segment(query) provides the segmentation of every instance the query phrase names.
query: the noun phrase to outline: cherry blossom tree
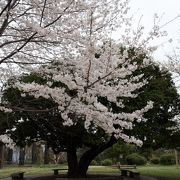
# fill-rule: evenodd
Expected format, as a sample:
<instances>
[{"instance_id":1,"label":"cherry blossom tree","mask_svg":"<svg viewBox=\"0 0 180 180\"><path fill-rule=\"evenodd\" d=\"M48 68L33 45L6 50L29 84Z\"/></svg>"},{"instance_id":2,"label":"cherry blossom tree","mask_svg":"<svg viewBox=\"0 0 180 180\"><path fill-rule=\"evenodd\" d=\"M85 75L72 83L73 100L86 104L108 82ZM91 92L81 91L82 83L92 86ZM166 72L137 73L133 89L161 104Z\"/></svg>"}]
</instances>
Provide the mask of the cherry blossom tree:
<instances>
[{"instance_id":1,"label":"cherry blossom tree","mask_svg":"<svg viewBox=\"0 0 180 180\"><path fill-rule=\"evenodd\" d=\"M28 127L33 133L32 138L39 138L47 141L54 151L63 150L67 152L67 156L70 176L85 176L89 165L93 158L106 149L116 143L119 138L129 143L134 143L141 146L143 142L133 136L128 136L127 131L133 129L133 123L143 121L143 114L152 108L152 101L143 103L139 108L132 111L127 111L124 102L126 98L130 101L138 96L141 92L142 87L149 82L143 76L142 69L151 63L151 59L141 50L129 47L121 48L116 44L106 42L101 48L97 49L89 48L91 56L87 59L87 55L82 56L77 56L75 60L69 60L55 61L50 65L45 65L36 70L30 75L26 75L10 80L7 87L4 91L3 101L4 112L9 113L9 119L16 121L16 126L10 128L10 132L14 132L19 128L18 132L21 137L21 142L23 141L24 127L20 125L22 121L28 123L33 122L38 125L35 131ZM77 148L83 145L89 147L88 151L84 153L78 163L76 153ZM24 142L29 138L27 134L24 138ZM20 128L23 131L20 134Z\"/></svg>"},{"instance_id":2,"label":"cherry blossom tree","mask_svg":"<svg viewBox=\"0 0 180 180\"><path fill-rule=\"evenodd\" d=\"M28 116L29 119L38 119L40 123L42 119L38 114L41 112L51 112L51 118L55 110L58 114L62 127L69 127L69 131L73 131L73 127L80 121L84 132L98 133L100 128L106 138L101 139L102 146L99 146L98 151L94 151L95 148L91 148L82 158L78 165L76 154L77 144L70 143L64 147L68 153L69 165L69 174L75 176L79 173L83 176L85 175L90 161L99 153L114 143L120 138L130 143L142 144L142 142L134 137L129 137L126 133L126 129L132 129L134 120L141 121L145 112L152 108L152 102L148 102L132 112L126 112L123 102L124 98L133 98L137 97L140 90L148 82L141 73L136 74L137 69L140 69L149 64L150 56L147 56L155 49L148 45L153 38L165 35L156 24L146 38L143 38L143 27L139 25L136 31L131 30L131 22L132 18L127 16L128 8L128 0L68 0L64 1L40 0L1 0L0 5L0 65L1 81L7 80L11 75L18 74L23 68L23 72L33 71L42 80L41 84L35 81L25 82L16 78L10 82L9 86L21 92L21 98L31 97L38 100L41 98L52 101L51 108L46 109L38 108L34 106L27 108L16 101L13 105L2 98L0 109L4 113L13 115L14 112L19 112L19 121L22 117L27 117L27 114L23 116L20 112L36 112L33 118ZM126 33L121 36L121 41L119 45L111 40L111 34L118 28ZM140 58L144 63L140 65L133 59ZM126 48L122 51L119 50L122 44ZM119 110L116 114L112 107L114 107ZM132 46L134 50L133 55L128 53L132 50ZM5 136L3 136L2 140L5 141Z\"/></svg>"}]
</instances>

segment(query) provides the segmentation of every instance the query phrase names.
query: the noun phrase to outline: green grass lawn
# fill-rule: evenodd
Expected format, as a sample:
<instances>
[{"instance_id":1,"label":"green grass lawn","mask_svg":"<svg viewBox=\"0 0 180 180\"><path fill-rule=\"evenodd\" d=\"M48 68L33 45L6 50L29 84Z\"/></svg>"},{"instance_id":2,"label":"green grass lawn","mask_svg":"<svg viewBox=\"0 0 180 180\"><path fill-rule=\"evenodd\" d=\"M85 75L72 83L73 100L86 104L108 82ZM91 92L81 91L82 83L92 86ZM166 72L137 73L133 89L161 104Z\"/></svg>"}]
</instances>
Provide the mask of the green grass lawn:
<instances>
[{"instance_id":1,"label":"green grass lawn","mask_svg":"<svg viewBox=\"0 0 180 180\"><path fill-rule=\"evenodd\" d=\"M180 180L180 166L177 170L175 166L166 166L154 165L150 165L148 166L144 166L138 167L138 171L139 170L141 174L149 176L157 177L158 180Z\"/></svg>"},{"instance_id":2,"label":"green grass lawn","mask_svg":"<svg viewBox=\"0 0 180 180\"><path fill-rule=\"evenodd\" d=\"M29 175L42 174L53 174L53 173L52 169L56 167L64 168L68 166L64 166L46 165L48 166L44 165L36 165L31 167L29 166L30 167L25 167L21 166L21 167L16 166L18 167L12 166L8 166L1 169L0 170L0 179L2 179L6 177L11 176L9 175L15 172L19 172L20 171L25 172L25 175Z\"/></svg>"},{"instance_id":3,"label":"green grass lawn","mask_svg":"<svg viewBox=\"0 0 180 180\"><path fill-rule=\"evenodd\" d=\"M146 166L139 166L138 169L142 175L157 177L158 180L180 180L180 168L178 169L177 170L175 166L169 166L150 165ZM40 166L24 167L15 167L11 166L5 167L2 169L0 169L0 179L10 176L11 173L19 171L23 171L26 172L25 175L42 174L46 174L44 173L51 174L53 173L52 168L57 167L64 168L67 166L61 166L47 165L49 166L42 165L38 165ZM90 166L88 172L91 173L118 173L121 172L117 169L111 167L99 166Z\"/></svg>"}]
</instances>

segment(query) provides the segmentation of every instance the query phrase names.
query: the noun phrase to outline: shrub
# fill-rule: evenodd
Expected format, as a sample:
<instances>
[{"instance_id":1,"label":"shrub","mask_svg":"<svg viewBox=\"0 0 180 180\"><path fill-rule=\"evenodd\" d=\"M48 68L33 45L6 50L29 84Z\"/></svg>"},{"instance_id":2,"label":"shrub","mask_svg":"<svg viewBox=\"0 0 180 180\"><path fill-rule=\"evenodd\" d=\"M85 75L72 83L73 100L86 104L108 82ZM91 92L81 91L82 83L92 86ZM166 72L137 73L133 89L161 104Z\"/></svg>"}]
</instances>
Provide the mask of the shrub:
<instances>
[{"instance_id":1,"label":"shrub","mask_svg":"<svg viewBox=\"0 0 180 180\"><path fill-rule=\"evenodd\" d=\"M97 161L96 160L92 160L91 163L91 165L95 165L93 166L98 165Z\"/></svg>"},{"instance_id":2,"label":"shrub","mask_svg":"<svg viewBox=\"0 0 180 180\"><path fill-rule=\"evenodd\" d=\"M146 158L136 153L132 153L134 154L131 154L127 156L126 157L127 163L130 165L134 164L139 165L143 165L147 163L147 162Z\"/></svg>"},{"instance_id":3,"label":"shrub","mask_svg":"<svg viewBox=\"0 0 180 180\"><path fill-rule=\"evenodd\" d=\"M155 157L151 159L151 163L154 164L159 164L160 160L161 159Z\"/></svg>"},{"instance_id":4,"label":"shrub","mask_svg":"<svg viewBox=\"0 0 180 180\"><path fill-rule=\"evenodd\" d=\"M165 155L161 155L160 158L160 164L165 165L171 165L175 164L175 159L174 155L168 154L163 154Z\"/></svg>"},{"instance_id":5,"label":"shrub","mask_svg":"<svg viewBox=\"0 0 180 180\"><path fill-rule=\"evenodd\" d=\"M112 165L112 160L110 159L106 159L102 161L102 165L104 166L108 166Z\"/></svg>"}]
</instances>

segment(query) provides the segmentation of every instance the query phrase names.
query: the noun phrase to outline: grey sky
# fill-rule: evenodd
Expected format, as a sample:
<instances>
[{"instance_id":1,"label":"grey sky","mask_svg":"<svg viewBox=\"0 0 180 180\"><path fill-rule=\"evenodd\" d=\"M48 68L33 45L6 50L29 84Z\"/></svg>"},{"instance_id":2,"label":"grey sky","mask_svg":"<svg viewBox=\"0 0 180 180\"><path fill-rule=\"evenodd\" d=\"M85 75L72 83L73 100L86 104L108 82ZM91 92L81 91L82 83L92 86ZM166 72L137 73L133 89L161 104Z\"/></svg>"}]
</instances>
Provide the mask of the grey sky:
<instances>
[{"instance_id":1,"label":"grey sky","mask_svg":"<svg viewBox=\"0 0 180 180\"><path fill-rule=\"evenodd\" d=\"M160 17L162 14L162 18L160 24L161 25L162 25L171 20L178 15L180 15L180 0L131 0L130 3L131 11L137 19L141 17L142 14L143 16L141 22L142 25L144 25L147 31L151 29L153 24L153 17L154 13L157 13ZM158 44L158 45L162 43L163 45L164 46L160 46L159 50L156 52L155 57L156 58L162 61L164 58L165 54L171 53L173 51L173 47L178 46L177 41L178 37L180 40L180 16L179 18L165 26L164 29L169 33L168 38L165 38L161 40L163 41L153 42ZM171 37L173 40L172 44L167 43L163 43L170 39Z\"/></svg>"}]
</instances>

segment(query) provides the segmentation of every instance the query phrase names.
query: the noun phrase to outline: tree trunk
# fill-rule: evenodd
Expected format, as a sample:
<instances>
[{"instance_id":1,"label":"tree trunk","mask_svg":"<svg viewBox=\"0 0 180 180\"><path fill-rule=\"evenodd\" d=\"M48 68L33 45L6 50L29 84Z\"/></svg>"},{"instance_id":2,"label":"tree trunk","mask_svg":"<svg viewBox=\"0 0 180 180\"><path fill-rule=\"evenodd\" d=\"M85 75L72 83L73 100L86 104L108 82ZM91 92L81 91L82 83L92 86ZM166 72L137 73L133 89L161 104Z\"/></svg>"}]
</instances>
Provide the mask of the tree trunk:
<instances>
[{"instance_id":1,"label":"tree trunk","mask_svg":"<svg viewBox=\"0 0 180 180\"><path fill-rule=\"evenodd\" d=\"M36 164L37 162L37 147L35 141L32 145L32 164Z\"/></svg>"},{"instance_id":2,"label":"tree trunk","mask_svg":"<svg viewBox=\"0 0 180 180\"><path fill-rule=\"evenodd\" d=\"M44 157L44 164L49 164L49 148L47 143L45 144Z\"/></svg>"},{"instance_id":3,"label":"tree trunk","mask_svg":"<svg viewBox=\"0 0 180 180\"><path fill-rule=\"evenodd\" d=\"M175 154L176 166L177 170L179 166L178 155L178 150L176 149L174 149Z\"/></svg>"},{"instance_id":4,"label":"tree trunk","mask_svg":"<svg viewBox=\"0 0 180 180\"><path fill-rule=\"evenodd\" d=\"M67 151L67 155L68 169L68 176L71 177L79 177L79 169L77 157L76 150L76 148L72 147Z\"/></svg>"},{"instance_id":5,"label":"tree trunk","mask_svg":"<svg viewBox=\"0 0 180 180\"><path fill-rule=\"evenodd\" d=\"M4 158L4 145L1 141L0 143L0 170L3 166Z\"/></svg>"},{"instance_id":6,"label":"tree trunk","mask_svg":"<svg viewBox=\"0 0 180 180\"><path fill-rule=\"evenodd\" d=\"M116 139L112 136L109 141L109 142L106 143L100 146L94 147L85 152L80 159L79 164L79 173L81 177L86 177L87 171L90 164L93 159L99 154L105 150L110 147L117 142L117 139Z\"/></svg>"},{"instance_id":7,"label":"tree trunk","mask_svg":"<svg viewBox=\"0 0 180 180\"><path fill-rule=\"evenodd\" d=\"M13 150L9 148L8 150L7 157L7 164L12 164L12 162Z\"/></svg>"},{"instance_id":8,"label":"tree trunk","mask_svg":"<svg viewBox=\"0 0 180 180\"><path fill-rule=\"evenodd\" d=\"M25 159L25 148L20 148L19 159L19 165L24 165Z\"/></svg>"},{"instance_id":9,"label":"tree trunk","mask_svg":"<svg viewBox=\"0 0 180 180\"><path fill-rule=\"evenodd\" d=\"M43 161L43 150L41 144L37 143L39 144L36 144L37 148L37 152L36 150L37 156L37 163L42 163Z\"/></svg>"},{"instance_id":10,"label":"tree trunk","mask_svg":"<svg viewBox=\"0 0 180 180\"><path fill-rule=\"evenodd\" d=\"M113 137L111 137L109 141L109 142L106 143L98 146L96 146L90 149L83 154L80 159L78 164L78 162L76 152L76 148L71 146L67 152L68 170L68 176L71 177L86 177L88 168L92 160L99 154L105 150L110 147L118 141Z\"/></svg>"}]
</instances>

